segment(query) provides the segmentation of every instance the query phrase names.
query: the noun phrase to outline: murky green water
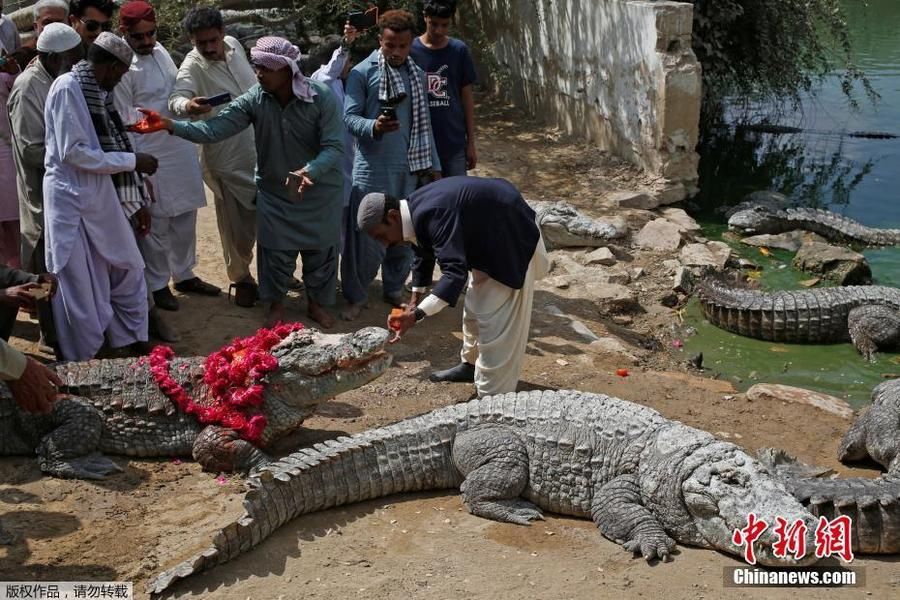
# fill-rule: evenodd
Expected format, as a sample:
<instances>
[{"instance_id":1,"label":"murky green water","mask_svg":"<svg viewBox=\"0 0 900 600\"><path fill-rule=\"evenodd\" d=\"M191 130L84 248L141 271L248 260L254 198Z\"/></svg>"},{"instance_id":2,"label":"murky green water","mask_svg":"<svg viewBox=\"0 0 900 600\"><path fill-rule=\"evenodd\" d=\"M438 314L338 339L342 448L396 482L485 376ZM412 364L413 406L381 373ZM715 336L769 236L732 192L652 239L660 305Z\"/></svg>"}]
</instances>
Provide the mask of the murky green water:
<instances>
[{"instance_id":1,"label":"murky green water","mask_svg":"<svg viewBox=\"0 0 900 600\"><path fill-rule=\"evenodd\" d=\"M882 99L873 107L860 92L860 110L852 112L835 79L805 105L804 112L786 115L779 124L802 127L806 132L794 135L773 135L723 129L707 140L701 149L700 188L701 221L708 237L717 239L726 228L713 209L738 202L747 193L761 189L773 189L789 195L797 204L826 207L874 227L900 227L900 139L884 140L845 137L836 131L879 131L900 134L900 0L868 0L868 9L861 0L845 0L858 61ZM687 311L686 322L697 329L698 334L685 340L685 353L704 352L704 366L734 380L742 389L758 382L774 382L810 388L847 398L855 407L864 404L871 388L886 375L900 373L900 354L883 354L874 365L866 364L849 344L821 346L784 345L748 339L719 330L704 321L694 301ZM768 258L757 249L735 244L737 252L763 267L761 282L764 289L798 289L800 281L810 277L790 269L791 252L774 251ZM900 286L900 248L864 250L877 284Z\"/></svg>"}]
</instances>

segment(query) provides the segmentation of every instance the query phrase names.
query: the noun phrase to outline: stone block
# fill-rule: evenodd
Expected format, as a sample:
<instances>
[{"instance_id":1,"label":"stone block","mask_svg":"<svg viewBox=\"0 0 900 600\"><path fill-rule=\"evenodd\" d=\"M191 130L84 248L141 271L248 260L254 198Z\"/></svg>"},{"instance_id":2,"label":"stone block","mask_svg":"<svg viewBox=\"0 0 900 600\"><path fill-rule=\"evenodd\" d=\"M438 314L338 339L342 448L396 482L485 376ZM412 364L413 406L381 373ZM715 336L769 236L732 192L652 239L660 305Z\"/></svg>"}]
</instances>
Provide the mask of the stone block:
<instances>
[{"instance_id":1,"label":"stone block","mask_svg":"<svg viewBox=\"0 0 900 600\"><path fill-rule=\"evenodd\" d=\"M864 285L871 284L872 280L871 270L864 256L847 248L834 246L816 242L806 242L797 252L792 262L794 268L817 275L835 282L840 285Z\"/></svg>"},{"instance_id":2,"label":"stone block","mask_svg":"<svg viewBox=\"0 0 900 600\"><path fill-rule=\"evenodd\" d=\"M584 258L584 265L596 265L611 266L617 263L617 259L609 249L605 247L601 247L588 253Z\"/></svg>"},{"instance_id":3,"label":"stone block","mask_svg":"<svg viewBox=\"0 0 900 600\"><path fill-rule=\"evenodd\" d=\"M755 384L746 393L747 400L758 401L764 399L781 401L808 405L844 418L850 419L853 415L853 410L844 400L825 394L791 386L776 384Z\"/></svg>"},{"instance_id":4,"label":"stone block","mask_svg":"<svg viewBox=\"0 0 900 600\"><path fill-rule=\"evenodd\" d=\"M661 251L676 251L681 244L681 230L679 226L665 219L661 218L648 222L634 238L635 245L642 248Z\"/></svg>"},{"instance_id":5,"label":"stone block","mask_svg":"<svg viewBox=\"0 0 900 600\"><path fill-rule=\"evenodd\" d=\"M682 209L669 207L661 210L662 216L667 220L676 224L686 233L698 233L701 229L699 224Z\"/></svg>"},{"instance_id":6,"label":"stone block","mask_svg":"<svg viewBox=\"0 0 900 600\"><path fill-rule=\"evenodd\" d=\"M731 252L730 248L726 243L713 241L705 244L694 243L686 245L681 251L680 256L680 260L683 265L690 267L697 267L710 269L715 271L719 271L723 270L727 262Z\"/></svg>"},{"instance_id":7,"label":"stone block","mask_svg":"<svg viewBox=\"0 0 900 600\"><path fill-rule=\"evenodd\" d=\"M607 195L606 200L613 206L620 208L627 208L649 210L656 208L659 204L656 198L648 193L632 191L618 191Z\"/></svg>"}]
</instances>

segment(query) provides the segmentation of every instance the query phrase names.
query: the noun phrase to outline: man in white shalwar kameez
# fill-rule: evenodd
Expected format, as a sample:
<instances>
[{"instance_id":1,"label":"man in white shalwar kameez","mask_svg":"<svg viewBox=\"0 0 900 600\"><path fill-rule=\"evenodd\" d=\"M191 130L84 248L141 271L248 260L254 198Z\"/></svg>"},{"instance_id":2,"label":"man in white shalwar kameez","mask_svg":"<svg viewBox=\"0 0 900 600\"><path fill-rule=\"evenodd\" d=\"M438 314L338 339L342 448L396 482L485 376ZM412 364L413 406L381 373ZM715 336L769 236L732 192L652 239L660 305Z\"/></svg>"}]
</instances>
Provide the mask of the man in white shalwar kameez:
<instances>
[{"instance_id":1,"label":"man in white shalwar kameez","mask_svg":"<svg viewBox=\"0 0 900 600\"><path fill-rule=\"evenodd\" d=\"M146 229L146 198L140 173L152 174L156 169L156 160L150 155L133 153L109 94L130 66L133 53L125 42L111 33L103 32L89 50L87 59L56 79L50 89L45 108L46 138L45 173L43 186L45 201L45 239L47 267L58 276L59 290L52 301L60 349L65 360L86 360L95 356L106 338L113 349L130 346L137 351L147 339L148 325L147 293L143 275L144 263L139 251L130 219L134 220L136 229Z\"/></svg>"},{"instance_id":2,"label":"man in white shalwar kameez","mask_svg":"<svg viewBox=\"0 0 900 600\"><path fill-rule=\"evenodd\" d=\"M166 310L177 310L179 304L167 285L172 278L176 290L214 296L219 294L220 289L199 279L192 270L197 265L196 248L196 230L197 210L206 204L197 148L193 144L163 132L132 136L132 143L137 151L152 154L159 162L159 170L150 180L153 196L150 212L152 218L150 233L137 241L146 265L145 276L157 307ZM129 71L115 89L116 106L127 125L137 123L143 116L136 108L151 109L169 118L168 100L175 81L177 68L166 49L156 41L157 24L154 9L147 3L137 0L125 4L120 8L119 21L126 41L134 51L134 57Z\"/></svg>"},{"instance_id":3,"label":"man in white shalwar kameez","mask_svg":"<svg viewBox=\"0 0 900 600\"><path fill-rule=\"evenodd\" d=\"M227 275L235 291L235 302L238 306L252 307L258 298L258 285L250 270L257 231L256 197L257 191L255 179L256 156L254 132L252 128L247 129L223 141L201 144L201 161L204 181L213 193L216 215ZM220 10L211 6L198 6L189 10L184 17L183 26L194 47L185 57L179 68L169 101L169 109L177 116L204 120L212 118L227 107L227 103L213 107L206 98L228 93L233 101L257 85L257 78L240 41L224 34L224 23Z\"/></svg>"}]
</instances>

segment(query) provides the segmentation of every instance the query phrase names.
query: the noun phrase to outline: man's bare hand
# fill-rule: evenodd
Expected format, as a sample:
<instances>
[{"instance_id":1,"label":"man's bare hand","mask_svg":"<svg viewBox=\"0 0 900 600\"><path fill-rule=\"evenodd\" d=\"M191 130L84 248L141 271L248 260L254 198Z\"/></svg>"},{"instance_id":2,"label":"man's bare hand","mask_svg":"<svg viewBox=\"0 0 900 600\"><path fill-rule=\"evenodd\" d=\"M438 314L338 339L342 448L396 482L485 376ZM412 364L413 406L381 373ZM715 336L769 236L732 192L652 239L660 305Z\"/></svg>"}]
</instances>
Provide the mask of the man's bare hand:
<instances>
[{"instance_id":1,"label":"man's bare hand","mask_svg":"<svg viewBox=\"0 0 900 600\"><path fill-rule=\"evenodd\" d=\"M9 307L32 309L35 307L35 297L28 291L40 288L40 283L30 282L23 284L9 287L4 289L0 289L0 303Z\"/></svg>"},{"instance_id":2,"label":"man's bare hand","mask_svg":"<svg viewBox=\"0 0 900 600\"><path fill-rule=\"evenodd\" d=\"M415 311L415 306L404 304L401 308L392 310L388 317L387 322L388 329L394 334L388 341L391 344L398 342L407 331L416 325Z\"/></svg>"},{"instance_id":3,"label":"man's bare hand","mask_svg":"<svg viewBox=\"0 0 900 600\"><path fill-rule=\"evenodd\" d=\"M158 167L158 161L154 156L144 153L136 153L135 170L141 173L149 175L153 175L156 171Z\"/></svg>"},{"instance_id":4,"label":"man's bare hand","mask_svg":"<svg viewBox=\"0 0 900 600\"><path fill-rule=\"evenodd\" d=\"M297 197L301 199L306 191L314 185L314 183L311 178L310 179L308 169L304 168L297 171L290 172L285 182L285 184L292 193L296 193Z\"/></svg>"},{"instance_id":5,"label":"man's bare hand","mask_svg":"<svg viewBox=\"0 0 900 600\"><path fill-rule=\"evenodd\" d=\"M28 356L25 369L19 379L7 382L14 399L19 406L26 412L36 414L47 414L51 412L53 402L58 398L58 387L63 383L56 373L32 358Z\"/></svg>"},{"instance_id":6,"label":"man's bare hand","mask_svg":"<svg viewBox=\"0 0 900 600\"><path fill-rule=\"evenodd\" d=\"M207 98L202 96L200 97L195 97L189 100L186 109L188 113L193 116L201 115L212 111L213 107L208 103Z\"/></svg>"},{"instance_id":7,"label":"man's bare hand","mask_svg":"<svg viewBox=\"0 0 900 600\"><path fill-rule=\"evenodd\" d=\"M466 153L467 169L470 170L475 169L477 165L477 153L474 141L469 141L467 144Z\"/></svg>"},{"instance_id":8,"label":"man's bare hand","mask_svg":"<svg viewBox=\"0 0 900 600\"><path fill-rule=\"evenodd\" d=\"M381 135L381 134L393 132L399 130L400 126L400 122L396 119L391 119L384 115L379 115L375 121L374 129L376 134Z\"/></svg>"},{"instance_id":9,"label":"man's bare hand","mask_svg":"<svg viewBox=\"0 0 900 600\"><path fill-rule=\"evenodd\" d=\"M58 287L58 280L55 274L45 272L38 275L38 282L45 284L50 284L49 297L53 297L57 293Z\"/></svg>"},{"instance_id":10,"label":"man's bare hand","mask_svg":"<svg viewBox=\"0 0 900 600\"><path fill-rule=\"evenodd\" d=\"M140 237L144 237L149 234L151 225L151 215L148 207L143 206L136 212L131 217L132 226L136 234Z\"/></svg>"}]
</instances>

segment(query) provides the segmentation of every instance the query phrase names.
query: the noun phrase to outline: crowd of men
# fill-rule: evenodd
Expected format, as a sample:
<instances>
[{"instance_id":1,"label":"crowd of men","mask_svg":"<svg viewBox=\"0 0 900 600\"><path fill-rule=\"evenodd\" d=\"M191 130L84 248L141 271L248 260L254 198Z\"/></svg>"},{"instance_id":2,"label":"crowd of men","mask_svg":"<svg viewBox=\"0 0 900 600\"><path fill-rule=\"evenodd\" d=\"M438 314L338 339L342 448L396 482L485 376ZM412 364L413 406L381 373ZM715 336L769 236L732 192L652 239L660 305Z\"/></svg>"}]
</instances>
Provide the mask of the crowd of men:
<instances>
[{"instance_id":1,"label":"crowd of men","mask_svg":"<svg viewBox=\"0 0 900 600\"><path fill-rule=\"evenodd\" d=\"M472 87L476 72L466 44L447 36L456 1L430 0L424 6L425 32L417 37L415 16L402 10L386 11L377 22L379 46L353 67L349 50L359 32L348 22L341 37L315 61L283 37L259 38L247 56L240 42L225 34L222 14L214 7L191 8L182 22L193 46L179 67L157 39L159 24L153 7L142 0L130 0L119 8L117 33L111 30L116 5L110 0L39 0L34 6L37 56L19 72L17 32L0 20L0 93L10 118L0 117L0 223L1 303L10 308L0 314L3 338L7 339L18 307L34 310L41 329L41 344L62 360L142 354L151 335L168 342L179 338L158 312L179 310L179 302L169 287L186 294L219 295L222 290L195 275L197 210L206 204L204 184L212 191L226 272L238 306L267 305L266 324L284 321L287 290L303 285L309 318L325 329L333 326L338 283L347 306L340 317L355 320L365 305L371 283L381 269L384 301L402 310L393 325L398 338L418 321L455 302L467 284L462 364L433 376L436 381L474 381L480 394L514 390L527 340L533 281L546 271L546 257L533 213L509 182L464 177L476 164ZM36 395L54 384L53 374L0 341L0 377L14 382L28 379ZM19 403L41 411L50 405L32 396ZM426 298L436 262L444 275ZM415 260L410 302L404 289ZM249 269L256 247L257 277ZM302 284L293 278L301 258Z\"/></svg>"}]
</instances>

